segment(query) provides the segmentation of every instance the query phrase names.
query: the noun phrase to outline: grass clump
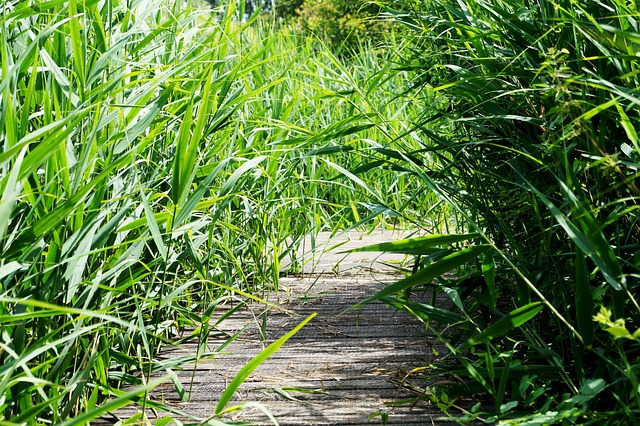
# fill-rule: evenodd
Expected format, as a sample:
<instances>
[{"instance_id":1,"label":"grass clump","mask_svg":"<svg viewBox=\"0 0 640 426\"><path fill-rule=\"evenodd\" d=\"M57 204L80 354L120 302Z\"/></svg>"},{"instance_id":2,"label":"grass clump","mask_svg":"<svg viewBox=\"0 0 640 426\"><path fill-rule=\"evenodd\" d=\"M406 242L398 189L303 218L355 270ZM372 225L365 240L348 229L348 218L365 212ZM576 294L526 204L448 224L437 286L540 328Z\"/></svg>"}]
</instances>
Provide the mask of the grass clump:
<instances>
[{"instance_id":1,"label":"grass clump","mask_svg":"<svg viewBox=\"0 0 640 426\"><path fill-rule=\"evenodd\" d=\"M449 348L452 361L428 367L432 373L446 378L448 386L433 385L429 397L448 413L458 397L472 397L486 403L469 408L458 422L479 419L527 424L601 422L633 424L639 413L638 368L639 277L638 178L639 163L637 54L639 14L635 4L612 0L602 2L490 0L473 1L420 0L371 6L406 26L408 33L380 31L385 50L367 42L345 55L296 32L295 25L245 15L242 3L229 2L212 16L205 4L143 0L135 2L47 1L3 2L0 23L0 144L0 319L2 323L0 401L1 421L81 424L133 401L179 413L144 398L160 374L175 382L174 365L157 357L162 346L178 341L178 330L194 326L200 350L184 363L206 355L217 307L230 301L241 304L277 289L281 262L310 230L335 230L374 224L419 227L436 235L371 248L419 255L411 275L370 298L413 313ZM431 305L410 298L420 287L435 290ZM447 304L435 306L439 291L447 295ZM341 39L369 28L357 26ZM126 395L120 388L139 386Z\"/></svg>"},{"instance_id":2,"label":"grass clump","mask_svg":"<svg viewBox=\"0 0 640 426\"><path fill-rule=\"evenodd\" d=\"M345 80L364 80L380 66L377 58L362 56L364 62L354 73L344 74L332 70L333 55L318 56L310 41L295 36L289 26L279 30L256 16L243 23L236 19L239 10L233 1L214 17L204 4L145 0L133 2L106 1L3 2L0 23L0 118L0 194L0 320L3 328L0 343L0 420L9 422L82 424L132 402L180 414L145 397L163 375L184 398L189 397L172 372L176 365L157 356L162 346L190 339L198 341L198 353L179 361L184 364L208 355L207 338L217 335L214 324L218 307L226 303L242 304L278 287L279 263L311 229L358 221L368 210L351 199L354 187L377 194L381 204L395 205L375 182L382 176L403 186L402 179L381 173L357 185L335 171L360 160L349 148L378 138L383 121L361 111L334 127L333 115L354 112L357 94L345 92ZM398 105L380 100L388 116ZM195 332L180 339L180 331L188 327Z\"/></svg>"},{"instance_id":3,"label":"grass clump","mask_svg":"<svg viewBox=\"0 0 640 426\"><path fill-rule=\"evenodd\" d=\"M412 93L423 94L423 111L413 128L422 150L404 152L405 158L388 159L412 170L424 187L438 195L450 213L447 219L460 229L479 233L475 243L489 244L493 249L471 263L459 277L434 283L436 289L445 290L471 329L453 336L447 343L461 367L438 366L436 371L463 379L443 392L450 396L486 394L496 410L487 416L494 420L526 424L599 421L634 424L639 412L637 344L633 337L640 312L636 297L639 281L638 163L640 152L636 130L638 124L637 27L638 10L634 4L612 0L607 2L486 0L470 2L429 1L388 9L388 13L415 31L414 43L406 51L402 69L414 72ZM514 314L541 302L545 309L521 322L514 320ZM447 259L431 250L424 254L426 269ZM393 305L411 310L409 299L394 300ZM467 421L481 416L478 411L465 415ZM429 321L428 310L419 315ZM452 269L461 266L449 260Z\"/></svg>"},{"instance_id":4,"label":"grass clump","mask_svg":"<svg viewBox=\"0 0 640 426\"><path fill-rule=\"evenodd\" d=\"M233 115L246 104L246 93L270 89L243 87L238 62L234 60L230 18L218 25L202 28L203 16L184 12L163 2L107 3L70 2L30 3L3 3L2 34L2 139L1 294L3 323L1 405L2 416L13 421L61 422L82 413L100 414L99 405L125 385L143 385L155 373L171 369L156 359L157 350L187 324L203 324L203 340L214 307L235 292L251 292L254 277L266 274L273 262L262 262L265 235L243 226L244 239L228 235L248 218L234 197L251 199L251 184L241 194L240 185L263 178L259 166L266 158L243 146L233 136ZM150 388L146 385L121 404L143 395Z\"/></svg>"}]
</instances>

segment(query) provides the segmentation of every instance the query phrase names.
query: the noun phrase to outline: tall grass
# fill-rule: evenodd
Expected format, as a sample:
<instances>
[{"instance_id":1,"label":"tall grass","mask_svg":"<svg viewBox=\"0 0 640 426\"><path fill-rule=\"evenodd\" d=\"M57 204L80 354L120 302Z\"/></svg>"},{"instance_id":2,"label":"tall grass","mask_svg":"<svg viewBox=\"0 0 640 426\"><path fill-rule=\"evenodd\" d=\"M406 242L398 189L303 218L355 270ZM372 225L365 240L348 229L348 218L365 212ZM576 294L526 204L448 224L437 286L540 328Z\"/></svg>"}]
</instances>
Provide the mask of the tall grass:
<instances>
[{"instance_id":1,"label":"tall grass","mask_svg":"<svg viewBox=\"0 0 640 426\"><path fill-rule=\"evenodd\" d=\"M436 245L420 240L383 248L423 255L423 270L392 287L399 295L388 292L375 295L396 307L414 312L448 345L457 365L438 364L429 368L457 384L435 388L432 397L445 411L453 407L451 397L466 395L486 395L494 410L482 413L477 405L461 419L481 418L527 424L606 422L610 424L636 424L640 411L638 383L638 323L640 311L636 297L640 277L638 204L640 193L637 183L640 155L637 132L639 93L637 58L640 33L636 23L640 15L635 2L611 1L425 0L388 8L388 14L414 32L413 42L405 51L399 70L413 72L413 86L406 93L423 100L421 116L415 118L415 127L398 139L421 143L420 150L402 149L402 155L387 155L388 161L409 171L446 206L448 220L468 236L469 249L445 240ZM455 315L445 315L436 306L416 304L406 297L411 288L426 286L446 293ZM457 277L427 284L431 271L458 269ZM475 250L472 260L462 254ZM441 329L442 324L457 325L453 328Z\"/></svg>"},{"instance_id":2,"label":"tall grass","mask_svg":"<svg viewBox=\"0 0 640 426\"><path fill-rule=\"evenodd\" d=\"M388 90L404 78L379 82L371 79L382 63L378 53L364 53L350 70L314 41L298 38L290 27L279 29L255 15L242 24L235 2L229 2L221 13L213 14L202 4L159 0L3 1L0 22L0 120L3 124L0 133L0 321L3 330L0 345L0 420L5 424L54 423L82 424L131 402L159 407L144 395L159 382L149 379L162 373L187 397L171 370L208 354L206 341L214 332L217 307L230 301L260 300L269 288L278 290L279 263L285 255L294 255L297 243L312 229L348 226L391 217L412 202L405 197L416 189L405 177L379 170L361 179L343 171L356 168L367 158L355 147L385 148L385 143L405 130L402 118L407 107ZM200 351L189 358L166 361L156 357L163 345L179 342L179 330L191 326ZM367 193L375 202L359 204L352 191ZM126 395L119 389L133 385L132 391Z\"/></svg>"}]
</instances>

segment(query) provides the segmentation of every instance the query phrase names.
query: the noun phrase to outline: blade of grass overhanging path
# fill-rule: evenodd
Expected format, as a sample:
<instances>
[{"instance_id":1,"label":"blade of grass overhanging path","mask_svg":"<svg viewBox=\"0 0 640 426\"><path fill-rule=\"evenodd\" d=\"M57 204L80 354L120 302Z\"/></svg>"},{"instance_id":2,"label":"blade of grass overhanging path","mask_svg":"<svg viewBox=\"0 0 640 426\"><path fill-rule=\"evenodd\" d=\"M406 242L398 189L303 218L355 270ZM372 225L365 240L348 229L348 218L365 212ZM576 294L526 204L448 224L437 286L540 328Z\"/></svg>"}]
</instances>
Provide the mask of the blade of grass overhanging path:
<instances>
[{"instance_id":1,"label":"blade of grass overhanging path","mask_svg":"<svg viewBox=\"0 0 640 426\"><path fill-rule=\"evenodd\" d=\"M208 281L202 281L208 283L213 286L221 288L233 294L236 294L257 302L266 306L276 307L280 310L289 313L294 313L286 309L281 306L263 299L258 296L249 293L241 290L236 287L232 287L221 283Z\"/></svg>"},{"instance_id":2,"label":"blade of grass overhanging path","mask_svg":"<svg viewBox=\"0 0 640 426\"><path fill-rule=\"evenodd\" d=\"M306 324L318 314L313 313L304 320L291 331L271 344L255 357L244 367L238 373L228 386L222 395L216 407L215 412L216 415L220 414L224 409L237 389L248 377L252 372L268 358L276 352L285 342L299 331Z\"/></svg>"},{"instance_id":3,"label":"blade of grass overhanging path","mask_svg":"<svg viewBox=\"0 0 640 426\"><path fill-rule=\"evenodd\" d=\"M577 329L581 336L585 346L589 347L593 344L594 328L594 323L592 318L594 313L594 305L592 291L589 278L589 272L587 268L585 256L580 249L576 247L575 259L576 263L575 300L576 317Z\"/></svg>"},{"instance_id":4,"label":"blade of grass overhanging path","mask_svg":"<svg viewBox=\"0 0 640 426\"><path fill-rule=\"evenodd\" d=\"M476 245L453 253L429 265L410 276L386 287L382 290L349 308L345 312L365 304L379 299L383 297L392 295L411 287L429 282L433 279L475 260L479 256L491 248L491 245Z\"/></svg>"},{"instance_id":5,"label":"blade of grass overhanging path","mask_svg":"<svg viewBox=\"0 0 640 426\"><path fill-rule=\"evenodd\" d=\"M395 297L387 296L379 299L383 302L398 309L404 310L409 312L424 320L432 320L442 324L455 324L456 327L466 329L473 329L473 324L466 318L447 309L438 308L434 306L402 299Z\"/></svg>"},{"instance_id":6,"label":"blade of grass overhanging path","mask_svg":"<svg viewBox=\"0 0 640 426\"><path fill-rule=\"evenodd\" d=\"M499 337L520 326L531 319L544 308L544 304L541 302L534 302L516 309L504 316L477 335L469 339L466 343L462 345L461 349L471 346L489 341L494 338Z\"/></svg>"},{"instance_id":7,"label":"blade of grass overhanging path","mask_svg":"<svg viewBox=\"0 0 640 426\"><path fill-rule=\"evenodd\" d=\"M342 253L353 252L388 252L408 254L421 254L428 249L439 248L444 245L445 246L455 243L465 241L479 237L478 233L471 233L467 234L443 234L445 235L436 234L427 236L370 245L363 247L349 250ZM432 252L429 249L427 254Z\"/></svg>"}]
</instances>

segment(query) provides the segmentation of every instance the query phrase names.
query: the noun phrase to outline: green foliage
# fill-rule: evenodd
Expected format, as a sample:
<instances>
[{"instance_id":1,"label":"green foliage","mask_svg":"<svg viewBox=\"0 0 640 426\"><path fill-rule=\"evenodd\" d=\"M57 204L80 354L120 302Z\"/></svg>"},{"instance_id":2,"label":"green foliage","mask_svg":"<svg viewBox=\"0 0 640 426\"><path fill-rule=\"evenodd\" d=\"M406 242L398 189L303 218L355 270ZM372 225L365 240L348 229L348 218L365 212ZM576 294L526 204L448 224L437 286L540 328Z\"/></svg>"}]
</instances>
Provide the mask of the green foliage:
<instances>
[{"instance_id":1,"label":"green foliage","mask_svg":"<svg viewBox=\"0 0 640 426\"><path fill-rule=\"evenodd\" d=\"M211 354L207 341L214 333L219 306L233 302L241 307L246 299L264 302L259 295L278 286L281 259L294 254L298 243L310 230L381 219L389 212L353 202L353 192L368 190L390 209L405 203L411 192L405 179L379 170L357 183L335 172L341 166L357 168L362 158L355 148L388 138L385 132L402 127L402 120L381 120L383 116L402 116L402 103L394 101L390 90L377 92L373 107L357 111L365 94L347 91L351 83L365 81L380 68L379 56L365 54L355 57L348 73L333 55L319 53L290 27L276 28L260 20L238 23L236 3L229 2L221 19L199 4L151 0L139 2L53 1L0 2L0 123L0 421L78 424L132 402L179 415L175 408L146 399L158 376L173 382L178 392L186 398L184 387L170 371L177 366L157 356L164 346L190 339L198 342L198 352L181 360L185 364ZM408 188L405 193L389 194L383 187ZM188 327L195 331L181 339L179 333ZM335 123L335 114L351 119ZM380 86L390 88L402 77Z\"/></svg>"},{"instance_id":2,"label":"green foliage","mask_svg":"<svg viewBox=\"0 0 640 426\"><path fill-rule=\"evenodd\" d=\"M296 16L299 8L304 4L305 0L276 0L276 12L277 16L284 18L288 18Z\"/></svg>"},{"instance_id":3,"label":"green foliage","mask_svg":"<svg viewBox=\"0 0 640 426\"><path fill-rule=\"evenodd\" d=\"M230 1L216 18L190 4L152 0L141 2L97 1L3 2L0 23L0 194L0 421L78 424L132 401L180 414L144 396L171 367L156 355L163 345L175 343L178 330L193 325L200 350L184 363L205 355L217 307L231 300L260 299L261 292L278 288L279 263L310 229L342 229L372 223L404 223L437 234L368 248L418 255L415 269L406 278L369 297L414 314L446 346L455 362L430 366L432 392L425 396L449 413L460 396L488 397L495 410L484 412L484 404L468 409L463 418L529 424L605 421L618 424L640 416L638 327L640 312L635 296L640 282L638 83L639 13L635 3L619 1L415 0L389 3L384 11L413 33L411 43L396 39L376 17L380 6L349 1L309 1L300 7L300 25L325 39L328 51L290 26L274 27L254 17L252 22L238 23L239 6ZM434 290L431 302L412 298L423 289ZM391 47L383 50L358 49L383 40ZM249 374L255 363L244 369L234 386ZM122 386L143 386L124 393Z\"/></svg>"},{"instance_id":4,"label":"green foliage","mask_svg":"<svg viewBox=\"0 0 640 426\"><path fill-rule=\"evenodd\" d=\"M0 44L2 59L2 127L0 235L0 317L2 321L0 403L0 418L14 421L60 423L79 415L83 421L106 410L98 407L116 395L119 401L103 406L112 409L137 400L144 404L148 385L121 396L118 387L141 384L172 367L156 357L161 346L175 339L179 330L188 325L201 325L201 333L189 337L201 341L201 352L182 360L186 363L204 355L214 308L237 293L250 296L266 278L275 276L280 250L286 250L285 235L269 228L267 218L295 225L296 197L283 194L277 203L263 203L256 210L255 201L281 189L265 184L280 171L264 165L271 154L258 155L244 137L234 116L253 97L273 90L273 85L247 81L253 70L244 63L262 63L264 45L237 50L230 40L239 41L243 28L232 23L233 6L222 23L202 26L204 16L178 10L163 9L161 2L126 4L69 1L43 4L33 2L3 3Z\"/></svg>"},{"instance_id":5,"label":"green foliage","mask_svg":"<svg viewBox=\"0 0 640 426\"><path fill-rule=\"evenodd\" d=\"M412 129L398 139L399 152L377 152L402 173L410 173L442 201L443 226L453 226L457 232L478 232L481 242L494 248L457 271L457 278L443 278L429 287L446 294L446 303L474 324L475 332L445 326L442 316L430 318L428 309L415 310L404 285L399 295L386 300L394 306L412 311L443 339L462 367L437 366L441 375L464 378L465 384L449 386L448 396L485 393L492 398L497 418L514 421L522 415L533 423L548 415L542 423L566 421L633 422L640 412L638 348L633 327L640 321L640 308L635 297L640 286L640 237L638 173L640 161L638 137L640 89L637 58L640 12L634 2L610 0L604 2L488 0L468 1L426 0L387 6L386 12L414 32L413 43L405 52L401 70L413 72L412 84L404 94L421 100L423 108ZM537 371L532 390L536 401L527 400L527 393L517 391L526 371ZM520 325L511 320L522 312L537 312L540 302L546 308ZM486 341L491 332L509 322L511 330L499 338ZM438 264L439 259L426 255L420 267L428 270ZM428 284L416 272L414 282L419 288ZM605 332L593 321L597 305L605 308L594 320L602 324ZM537 420L527 417L532 410L541 413ZM595 382L598 392L588 390ZM470 342L456 347L456 342Z\"/></svg>"},{"instance_id":6,"label":"green foliage","mask_svg":"<svg viewBox=\"0 0 640 426\"><path fill-rule=\"evenodd\" d=\"M356 1L346 0L306 0L297 11L299 16L298 22L302 30L319 36L335 53L350 52L361 49L365 46L373 46L383 40L385 32L389 30L388 24L380 20L379 15L380 10L378 6L371 2L360 0Z\"/></svg>"}]
</instances>

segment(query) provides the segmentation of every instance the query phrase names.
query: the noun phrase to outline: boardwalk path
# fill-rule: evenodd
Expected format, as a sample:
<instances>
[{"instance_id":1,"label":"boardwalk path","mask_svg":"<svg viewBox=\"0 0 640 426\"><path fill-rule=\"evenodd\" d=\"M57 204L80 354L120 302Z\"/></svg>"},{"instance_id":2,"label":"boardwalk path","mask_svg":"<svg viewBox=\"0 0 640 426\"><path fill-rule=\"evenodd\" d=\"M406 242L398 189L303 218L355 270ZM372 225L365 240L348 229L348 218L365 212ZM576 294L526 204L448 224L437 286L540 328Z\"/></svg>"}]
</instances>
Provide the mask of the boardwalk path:
<instances>
[{"instance_id":1,"label":"boardwalk path","mask_svg":"<svg viewBox=\"0 0 640 426\"><path fill-rule=\"evenodd\" d=\"M384 262L401 262L402 255L373 259L378 255L369 253L355 254L345 258L334 251L393 239L399 236L377 233L363 238L357 235L346 236L349 243L317 259L304 269L316 272L300 277L282 278L276 302L281 308L270 308L264 317L263 307L257 305L223 321L218 328L232 334L249 324L239 337L211 360L201 361L195 370L184 370L178 374L187 389L191 388L190 401L180 401L170 385L156 390L154 397L201 419L212 415L220 395L239 370L267 345L290 330L312 312L319 314L254 372L240 388L231 404L250 401L258 402L276 418L280 425L360 425L382 423L382 417L374 414L383 412L388 415L388 424L411 425L431 425L440 415L434 407L423 401L417 404L391 405L399 399L416 397L418 389L410 387L414 378L403 380L413 367L428 365L434 344L421 336L425 328L411 316L396 312L379 303L372 303L339 316L344 310L398 278ZM228 417L229 420L271 422L259 409L246 409ZM167 352L164 357L175 357L195 353L195 347L183 346ZM225 341L210 340L209 349L214 350Z\"/></svg>"}]
</instances>

